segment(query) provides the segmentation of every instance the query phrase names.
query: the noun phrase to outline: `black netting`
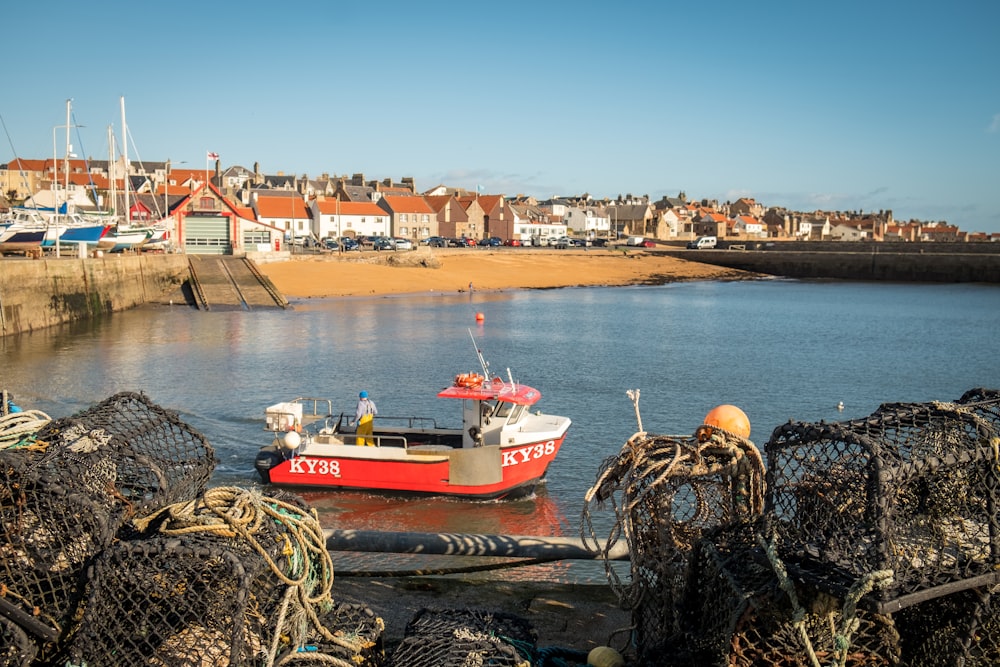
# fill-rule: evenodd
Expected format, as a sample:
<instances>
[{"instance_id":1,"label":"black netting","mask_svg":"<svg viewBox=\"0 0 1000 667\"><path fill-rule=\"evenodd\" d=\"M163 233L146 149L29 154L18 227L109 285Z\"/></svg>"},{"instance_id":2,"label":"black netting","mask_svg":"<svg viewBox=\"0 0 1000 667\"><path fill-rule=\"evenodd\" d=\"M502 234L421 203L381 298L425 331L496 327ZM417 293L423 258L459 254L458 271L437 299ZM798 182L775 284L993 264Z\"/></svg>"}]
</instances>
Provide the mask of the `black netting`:
<instances>
[{"instance_id":1,"label":"black netting","mask_svg":"<svg viewBox=\"0 0 1000 667\"><path fill-rule=\"evenodd\" d=\"M73 632L77 622L76 611L82 595L86 568L102 550L112 543L119 529L137 512L149 511L203 489L214 466L214 452L201 435L179 422L175 416L150 404L143 396L122 393L72 417L51 421L16 445L0 451L0 614L18 624L35 643L44 658Z\"/></svg>"},{"instance_id":2,"label":"black netting","mask_svg":"<svg viewBox=\"0 0 1000 667\"><path fill-rule=\"evenodd\" d=\"M34 661L37 654L37 649L35 644L21 627L12 621L0 614L0 667L26 667Z\"/></svg>"},{"instance_id":3,"label":"black netting","mask_svg":"<svg viewBox=\"0 0 1000 667\"><path fill-rule=\"evenodd\" d=\"M275 664L323 664L382 665L382 622L368 610L336 604L329 596L332 570L317 521L305 505L293 496L267 497L240 489L211 489L197 500L176 506L137 522L137 530L102 553L93 566L82 625L68 650L71 663L90 667L139 665L200 666L207 657L215 664L242 665Z\"/></svg>"},{"instance_id":4,"label":"black netting","mask_svg":"<svg viewBox=\"0 0 1000 667\"><path fill-rule=\"evenodd\" d=\"M903 651L903 664L915 667L951 667L958 664L967 667L985 667L1000 664L1000 601L997 597L998 588L994 586L960 591L951 595L925 601L897 612Z\"/></svg>"},{"instance_id":5,"label":"black netting","mask_svg":"<svg viewBox=\"0 0 1000 667\"><path fill-rule=\"evenodd\" d=\"M407 625L403 639L392 655L390 662L391 667L463 667L474 665L525 667L531 664L537 641L536 633L528 621L514 614L471 609L447 610L422 609Z\"/></svg>"},{"instance_id":6,"label":"black netting","mask_svg":"<svg viewBox=\"0 0 1000 667\"><path fill-rule=\"evenodd\" d=\"M625 585L609 563L607 569L623 607L631 610L636 638L640 647L660 647L673 643L682 630L678 611L689 576L692 549L705 532L749 520L760 512L762 504L763 465L760 454L751 442L716 429L715 434L700 443L699 439L638 433L627 442L618 456L606 460L586 498L600 506L609 505L615 514L615 525L608 540L599 542L594 534L589 506L584 509L584 539L594 540L600 550L608 549L619 539L627 539L631 558L631 581Z\"/></svg>"},{"instance_id":7,"label":"black netting","mask_svg":"<svg viewBox=\"0 0 1000 667\"><path fill-rule=\"evenodd\" d=\"M731 438L712 451L690 439L636 433L618 456L605 462L585 500L611 506L616 519L607 541L593 539L592 506L584 507L583 530L605 554L620 540L627 540L631 556L630 579L625 585L611 563L605 561L609 579L626 609L632 609L635 649L640 665L774 666L828 664L857 665L1000 665L1000 606L994 597L1000 588L1000 527L997 516L1000 488L1000 391L974 388L953 403L885 404L867 418L835 423L789 423L776 428L767 445L767 472L755 460L750 443ZM767 498L759 515L754 499Z\"/></svg>"},{"instance_id":8,"label":"black netting","mask_svg":"<svg viewBox=\"0 0 1000 667\"><path fill-rule=\"evenodd\" d=\"M797 576L809 579L835 593L844 593L856 581L890 571L893 581L872 595L883 602L945 584L972 580L995 570L1000 539L997 521L998 477L994 431L990 422L967 405L930 403L926 404L886 404L868 418L846 422L810 424L790 422L776 429L767 445L768 466L767 515L779 544L780 556Z\"/></svg>"}]
</instances>

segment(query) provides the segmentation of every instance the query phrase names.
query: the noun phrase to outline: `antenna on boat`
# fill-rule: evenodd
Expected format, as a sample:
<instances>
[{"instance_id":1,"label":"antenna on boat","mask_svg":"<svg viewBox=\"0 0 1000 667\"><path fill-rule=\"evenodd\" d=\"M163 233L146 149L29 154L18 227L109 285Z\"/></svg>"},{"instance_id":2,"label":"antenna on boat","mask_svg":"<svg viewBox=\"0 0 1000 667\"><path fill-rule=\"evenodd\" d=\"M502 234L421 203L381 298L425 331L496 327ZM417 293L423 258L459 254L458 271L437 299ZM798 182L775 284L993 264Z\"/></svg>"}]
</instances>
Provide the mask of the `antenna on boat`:
<instances>
[{"instance_id":1,"label":"antenna on boat","mask_svg":"<svg viewBox=\"0 0 1000 667\"><path fill-rule=\"evenodd\" d=\"M476 344L474 336L470 327L468 331L473 343L475 351L485 377L488 381L491 377L489 370L489 364L485 359L481 351Z\"/></svg>"}]
</instances>

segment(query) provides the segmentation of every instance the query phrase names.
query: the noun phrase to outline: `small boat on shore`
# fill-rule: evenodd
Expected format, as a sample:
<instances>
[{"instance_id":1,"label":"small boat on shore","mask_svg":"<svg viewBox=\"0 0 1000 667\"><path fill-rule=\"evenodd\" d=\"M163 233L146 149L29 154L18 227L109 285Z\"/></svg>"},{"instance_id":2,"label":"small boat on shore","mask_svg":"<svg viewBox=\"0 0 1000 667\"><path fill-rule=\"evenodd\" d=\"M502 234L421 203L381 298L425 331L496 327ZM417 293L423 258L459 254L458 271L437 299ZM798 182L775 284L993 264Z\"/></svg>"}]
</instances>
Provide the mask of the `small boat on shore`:
<instances>
[{"instance_id":1,"label":"small boat on shore","mask_svg":"<svg viewBox=\"0 0 1000 667\"><path fill-rule=\"evenodd\" d=\"M275 434L272 442L259 450L254 464L264 484L334 490L363 490L399 494L440 495L476 499L507 499L531 495L558 454L572 420L529 410L542 396L537 389L489 374L487 364L482 362L484 373L459 374L451 385L437 392L437 397L457 401L461 411L461 427L442 427L431 417L398 417L374 416L373 433L359 435L353 424L353 413L333 414L332 402L326 399L300 398L270 406L266 411L266 430Z\"/></svg>"}]
</instances>

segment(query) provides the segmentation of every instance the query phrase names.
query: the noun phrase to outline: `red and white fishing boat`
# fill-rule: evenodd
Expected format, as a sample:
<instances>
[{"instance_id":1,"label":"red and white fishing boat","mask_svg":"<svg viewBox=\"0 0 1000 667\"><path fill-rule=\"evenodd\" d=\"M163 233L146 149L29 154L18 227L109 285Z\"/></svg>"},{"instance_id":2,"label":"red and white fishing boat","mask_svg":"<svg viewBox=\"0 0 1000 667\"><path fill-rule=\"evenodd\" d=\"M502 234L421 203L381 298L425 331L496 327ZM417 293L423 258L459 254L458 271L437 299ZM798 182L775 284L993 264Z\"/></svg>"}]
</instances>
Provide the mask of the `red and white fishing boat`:
<instances>
[{"instance_id":1,"label":"red and white fishing boat","mask_svg":"<svg viewBox=\"0 0 1000 667\"><path fill-rule=\"evenodd\" d=\"M358 436L350 424L354 413L333 415L332 402L326 399L298 398L267 407L265 429L274 433L273 442L261 448L254 463L263 483L293 487L363 490L403 494L443 495L479 499L515 498L531 494L544 479L564 440L572 420L529 410L542 396L537 389L489 374L480 354L484 374L472 373L457 375L453 383L437 393L437 397L456 401L461 411L461 427L440 427L433 418L375 416L372 435ZM374 447L355 443L374 440Z\"/></svg>"}]
</instances>

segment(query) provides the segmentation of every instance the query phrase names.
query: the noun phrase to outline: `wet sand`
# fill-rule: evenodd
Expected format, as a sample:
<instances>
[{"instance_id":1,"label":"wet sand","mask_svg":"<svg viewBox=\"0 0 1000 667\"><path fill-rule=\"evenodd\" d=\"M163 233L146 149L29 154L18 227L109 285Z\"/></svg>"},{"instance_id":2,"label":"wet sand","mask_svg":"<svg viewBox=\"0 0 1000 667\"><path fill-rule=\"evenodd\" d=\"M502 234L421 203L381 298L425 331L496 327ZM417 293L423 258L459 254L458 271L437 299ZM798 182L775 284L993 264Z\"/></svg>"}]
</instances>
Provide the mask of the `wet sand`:
<instances>
[{"instance_id":1,"label":"wet sand","mask_svg":"<svg viewBox=\"0 0 1000 667\"><path fill-rule=\"evenodd\" d=\"M567 250L506 248L498 249L443 249L422 247L414 251L352 252L343 254L293 255L289 261L260 263L261 270L286 297L300 298L373 296L414 293L450 293L475 291L498 291L512 289L538 289L580 286L613 286L643 284L660 284L677 281L746 279L754 275L742 271L693 262L645 250L596 248Z\"/></svg>"}]
</instances>

